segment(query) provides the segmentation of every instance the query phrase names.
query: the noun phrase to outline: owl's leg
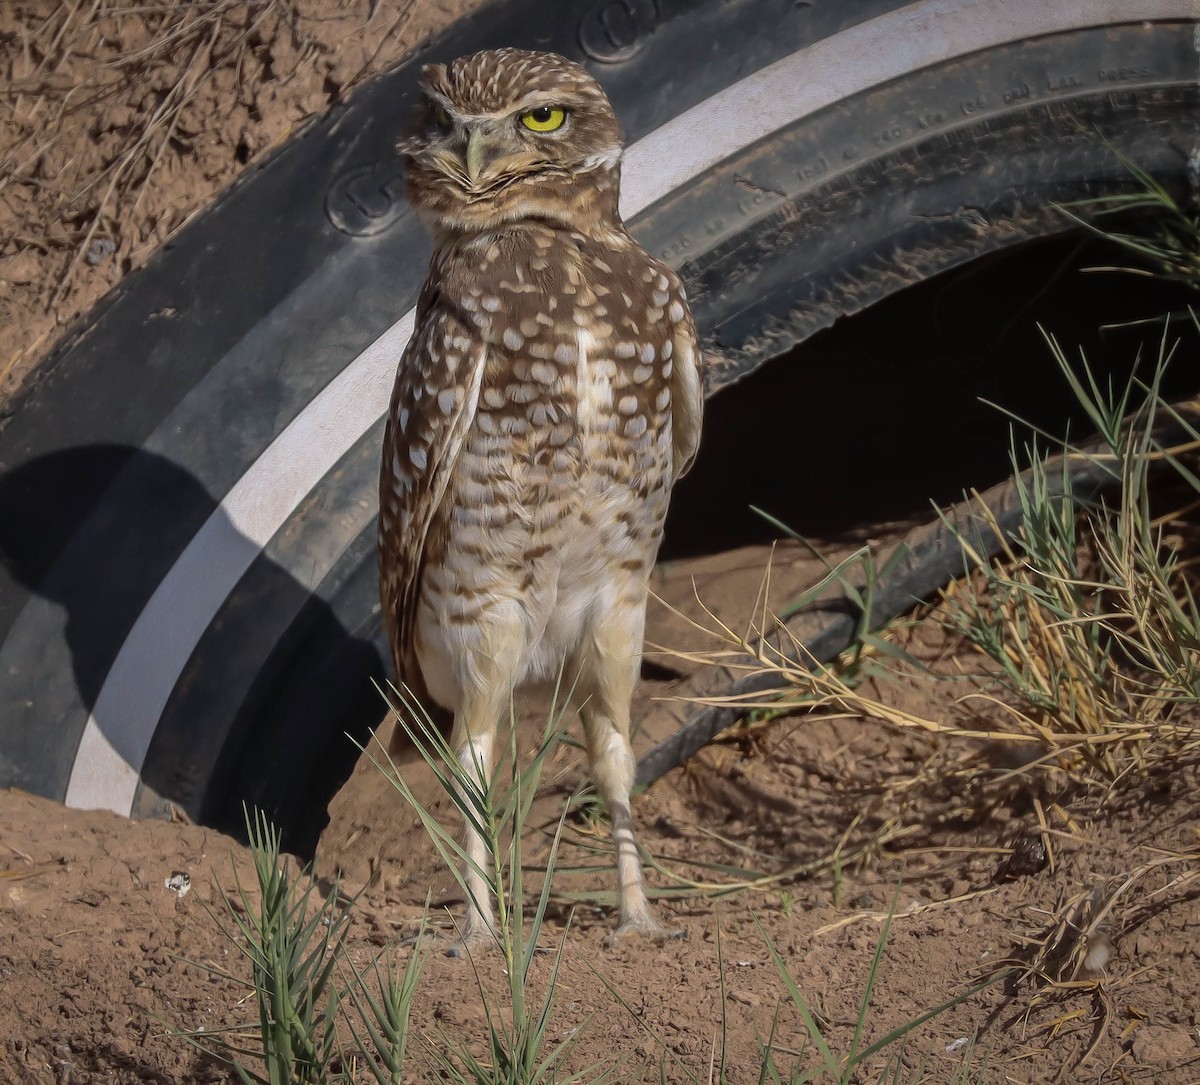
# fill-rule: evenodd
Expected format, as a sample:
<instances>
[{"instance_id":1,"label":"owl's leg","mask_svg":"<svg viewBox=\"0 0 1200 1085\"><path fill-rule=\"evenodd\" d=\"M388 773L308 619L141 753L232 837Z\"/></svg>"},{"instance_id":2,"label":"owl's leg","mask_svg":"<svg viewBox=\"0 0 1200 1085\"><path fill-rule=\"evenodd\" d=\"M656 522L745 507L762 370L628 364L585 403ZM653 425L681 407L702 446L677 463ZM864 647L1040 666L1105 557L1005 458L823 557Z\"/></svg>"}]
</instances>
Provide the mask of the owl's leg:
<instances>
[{"instance_id":1,"label":"owl's leg","mask_svg":"<svg viewBox=\"0 0 1200 1085\"><path fill-rule=\"evenodd\" d=\"M647 899L642 869L635 836L630 799L636 767L630 739L630 708L634 686L639 672L644 628L645 593L643 588L638 605L619 606L587 634L580 653L578 695L584 699L581 712L592 776L607 806L612 825L619 885L620 926L606 940L607 946L626 933L639 933L659 938L679 935L663 926Z\"/></svg>"},{"instance_id":2,"label":"owl's leg","mask_svg":"<svg viewBox=\"0 0 1200 1085\"><path fill-rule=\"evenodd\" d=\"M480 810L492 775L497 728L509 708L511 693L526 649L525 614L518 602L494 596L480 611L472 613L469 621L451 621L447 616L462 615L445 593L431 593L418 610L415 643L423 680L431 699L453 711L454 722L449 744L462 771L454 786L457 801L464 812L463 848L466 858L461 881L469 899L459 938L447 951L449 956L461 956L467 944L493 944L495 921L492 898L495 861L485 837L476 829L480 819L467 813Z\"/></svg>"},{"instance_id":3,"label":"owl's leg","mask_svg":"<svg viewBox=\"0 0 1200 1085\"><path fill-rule=\"evenodd\" d=\"M452 738L452 746L471 785L456 784L456 790L466 809L477 809L487 790L493 766L496 731L501 707L494 696L484 695L466 699L455 716ZM461 940L448 950L448 955L460 956L463 946L493 941L495 925L490 879L484 875L492 871L493 861L484 838L475 828L471 817L464 815L464 846L469 860L464 867L464 881L468 896L466 917L460 932Z\"/></svg>"}]
</instances>

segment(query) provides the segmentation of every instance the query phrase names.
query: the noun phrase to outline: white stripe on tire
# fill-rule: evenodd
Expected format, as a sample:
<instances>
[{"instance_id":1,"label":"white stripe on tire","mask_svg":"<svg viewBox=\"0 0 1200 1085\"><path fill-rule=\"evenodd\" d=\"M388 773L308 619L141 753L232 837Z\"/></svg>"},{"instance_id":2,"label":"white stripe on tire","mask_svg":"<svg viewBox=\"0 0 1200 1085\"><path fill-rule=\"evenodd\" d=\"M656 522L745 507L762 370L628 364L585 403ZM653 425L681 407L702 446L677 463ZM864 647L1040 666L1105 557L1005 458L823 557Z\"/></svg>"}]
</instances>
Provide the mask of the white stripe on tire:
<instances>
[{"instance_id":1,"label":"white stripe on tire","mask_svg":"<svg viewBox=\"0 0 1200 1085\"><path fill-rule=\"evenodd\" d=\"M146 752L173 687L209 623L256 556L331 467L385 411L397 361L412 331L413 313L409 312L354 360L285 429L233 487L160 584L123 643L87 721L68 784L66 802L72 806L130 813ZM630 146L625 157L622 210L627 218L757 140L821 108L916 69L1015 40L1100 25L1148 20L1200 18L1200 0L974 0L922 0L806 47L726 88Z\"/></svg>"}]
</instances>

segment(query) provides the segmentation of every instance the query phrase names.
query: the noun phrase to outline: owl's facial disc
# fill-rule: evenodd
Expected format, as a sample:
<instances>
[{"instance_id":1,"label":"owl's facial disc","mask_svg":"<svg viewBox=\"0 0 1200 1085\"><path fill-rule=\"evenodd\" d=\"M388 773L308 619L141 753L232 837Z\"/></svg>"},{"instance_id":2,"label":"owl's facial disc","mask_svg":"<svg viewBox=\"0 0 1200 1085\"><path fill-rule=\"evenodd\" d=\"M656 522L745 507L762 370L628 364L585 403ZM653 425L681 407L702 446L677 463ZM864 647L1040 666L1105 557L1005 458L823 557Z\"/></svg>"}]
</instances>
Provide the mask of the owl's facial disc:
<instances>
[{"instance_id":1,"label":"owl's facial disc","mask_svg":"<svg viewBox=\"0 0 1200 1085\"><path fill-rule=\"evenodd\" d=\"M406 187L415 210L435 229L473 232L527 219L558 222L573 229L599 227L617 221L621 143L620 127L600 86L583 68L555 55L498 49L459 59L448 65L432 64L423 69L420 85L422 103L414 133L399 146L409 157Z\"/></svg>"}]
</instances>

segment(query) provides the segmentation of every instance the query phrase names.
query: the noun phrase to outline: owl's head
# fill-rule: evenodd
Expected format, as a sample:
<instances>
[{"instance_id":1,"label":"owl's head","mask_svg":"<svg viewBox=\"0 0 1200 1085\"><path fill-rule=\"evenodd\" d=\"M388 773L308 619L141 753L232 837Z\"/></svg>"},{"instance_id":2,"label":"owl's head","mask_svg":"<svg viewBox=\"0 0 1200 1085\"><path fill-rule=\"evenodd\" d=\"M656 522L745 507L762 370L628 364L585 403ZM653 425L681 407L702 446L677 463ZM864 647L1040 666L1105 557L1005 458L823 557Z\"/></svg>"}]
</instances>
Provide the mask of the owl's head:
<instances>
[{"instance_id":1,"label":"owl's head","mask_svg":"<svg viewBox=\"0 0 1200 1085\"><path fill-rule=\"evenodd\" d=\"M399 146L408 156L407 191L415 210L433 228L455 232L475 232L526 219L549 221L577 228L616 222L622 133L608 99L595 79L581 66L556 54L502 48L460 58L447 65L427 65L421 75L422 102L415 132Z\"/></svg>"}]
</instances>

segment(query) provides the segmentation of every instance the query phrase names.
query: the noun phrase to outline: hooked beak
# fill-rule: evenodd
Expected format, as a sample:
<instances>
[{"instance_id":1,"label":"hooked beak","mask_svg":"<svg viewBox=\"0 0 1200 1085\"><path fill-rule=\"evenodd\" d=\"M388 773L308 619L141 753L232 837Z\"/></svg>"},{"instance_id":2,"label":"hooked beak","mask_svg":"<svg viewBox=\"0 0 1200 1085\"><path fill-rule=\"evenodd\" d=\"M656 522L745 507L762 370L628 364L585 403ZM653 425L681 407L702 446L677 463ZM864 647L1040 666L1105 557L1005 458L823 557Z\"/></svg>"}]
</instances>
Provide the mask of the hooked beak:
<instances>
[{"instance_id":1,"label":"hooked beak","mask_svg":"<svg viewBox=\"0 0 1200 1085\"><path fill-rule=\"evenodd\" d=\"M485 145L483 133L477 128L468 130L468 139L465 156L465 163L467 174L472 185L476 184L483 168Z\"/></svg>"}]
</instances>

